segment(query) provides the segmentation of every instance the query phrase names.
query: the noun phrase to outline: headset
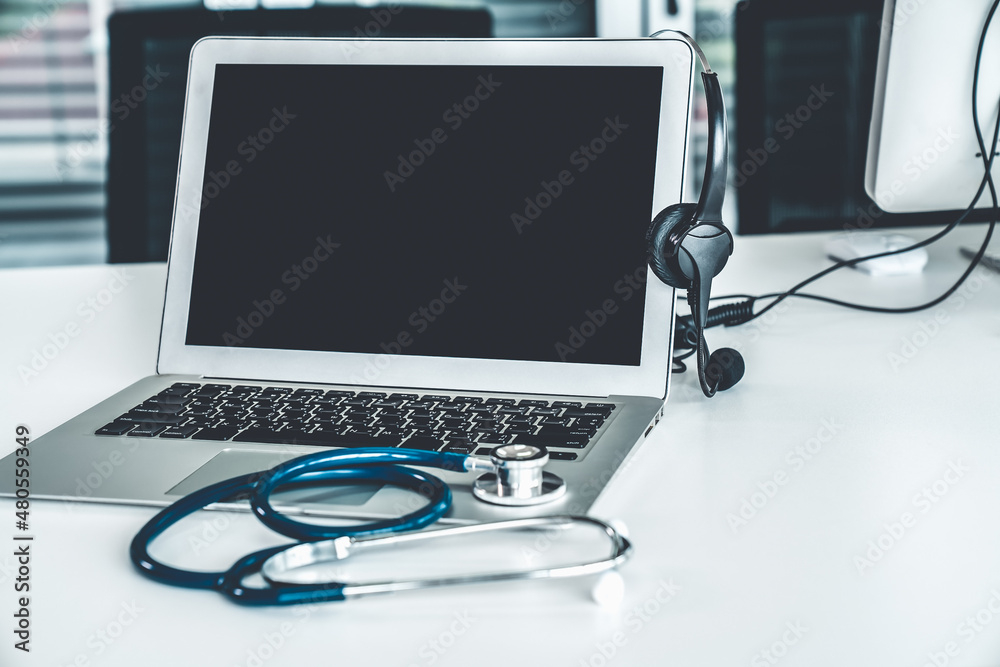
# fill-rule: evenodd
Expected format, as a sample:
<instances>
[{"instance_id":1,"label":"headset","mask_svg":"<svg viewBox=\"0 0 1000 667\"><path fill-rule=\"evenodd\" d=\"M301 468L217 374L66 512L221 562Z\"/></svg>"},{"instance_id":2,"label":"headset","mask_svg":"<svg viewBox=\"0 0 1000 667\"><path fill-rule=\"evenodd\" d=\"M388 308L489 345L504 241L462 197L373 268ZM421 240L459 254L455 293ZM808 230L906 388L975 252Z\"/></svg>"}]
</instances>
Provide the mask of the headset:
<instances>
[{"instance_id":1,"label":"headset","mask_svg":"<svg viewBox=\"0 0 1000 667\"><path fill-rule=\"evenodd\" d=\"M679 203L664 209L652 221L646 235L649 265L655 276L668 286L686 290L693 328L684 335L697 352L698 373L702 390L706 397L713 397L716 392L732 388L742 377L745 370L744 359L735 349L723 348L709 355L704 333L707 324L712 279L721 272L733 250L733 236L721 219L727 181L728 156L727 119L718 75L711 69L703 52L689 36L671 31L660 31L650 36L655 38L664 33L679 34L687 40L697 54L703 66L702 80L707 102L708 120L708 149L703 187L697 204Z\"/></svg>"}]
</instances>

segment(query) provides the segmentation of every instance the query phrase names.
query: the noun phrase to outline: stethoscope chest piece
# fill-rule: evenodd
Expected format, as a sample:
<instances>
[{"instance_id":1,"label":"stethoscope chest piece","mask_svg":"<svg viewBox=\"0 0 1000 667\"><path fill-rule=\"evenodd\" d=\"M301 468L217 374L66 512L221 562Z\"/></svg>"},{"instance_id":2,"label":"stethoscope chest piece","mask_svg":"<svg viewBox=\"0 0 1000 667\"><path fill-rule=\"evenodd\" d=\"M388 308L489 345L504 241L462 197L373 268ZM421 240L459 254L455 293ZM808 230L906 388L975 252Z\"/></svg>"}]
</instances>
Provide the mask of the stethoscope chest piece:
<instances>
[{"instance_id":1,"label":"stethoscope chest piece","mask_svg":"<svg viewBox=\"0 0 1000 667\"><path fill-rule=\"evenodd\" d=\"M475 497L489 503L506 506L531 506L554 501L564 496L566 491L565 481L558 476L542 469L549 459L548 452L543 448L530 445L513 444L496 447L491 454L491 461L496 467L497 472L483 474L474 482L472 490Z\"/></svg>"}]
</instances>

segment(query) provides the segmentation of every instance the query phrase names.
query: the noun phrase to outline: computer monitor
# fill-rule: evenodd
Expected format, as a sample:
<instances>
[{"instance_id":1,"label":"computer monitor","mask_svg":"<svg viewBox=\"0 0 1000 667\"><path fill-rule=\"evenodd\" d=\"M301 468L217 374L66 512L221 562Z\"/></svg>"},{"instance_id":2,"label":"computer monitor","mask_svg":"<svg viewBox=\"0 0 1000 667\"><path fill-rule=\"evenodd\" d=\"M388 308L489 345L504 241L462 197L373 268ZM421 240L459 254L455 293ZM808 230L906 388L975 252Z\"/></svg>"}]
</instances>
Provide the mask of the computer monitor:
<instances>
[{"instance_id":1,"label":"computer monitor","mask_svg":"<svg viewBox=\"0 0 1000 667\"><path fill-rule=\"evenodd\" d=\"M734 163L730 178L738 205L738 233L745 234L838 230L864 219L873 204L864 191L865 157L873 94L883 0L839 0L833 3L796 0L753 0L734 9L736 54ZM878 215L880 225L885 223L885 216Z\"/></svg>"},{"instance_id":2,"label":"computer monitor","mask_svg":"<svg viewBox=\"0 0 1000 667\"><path fill-rule=\"evenodd\" d=\"M895 213L959 211L967 209L985 176L983 158L974 129L972 114L972 94L975 62L980 37L993 0L966 0L958 6L948 0L886 0L882 19L874 104L869 138L865 185L867 193L882 210ZM990 148L997 119L1000 90L1000 16L986 37L979 80L978 103L980 123L986 144ZM978 220L993 203L987 191L977 202ZM995 160L992 170L994 180L1000 180L1000 160ZM956 216L940 215L940 222L951 222Z\"/></svg>"},{"instance_id":3,"label":"computer monitor","mask_svg":"<svg viewBox=\"0 0 1000 667\"><path fill-rule=\"evenodd\" d=\"M965 86L947 78L947 69L925 68L905 54L895 57L895 69L911 67L918 84L903 83L914 100L893 111L911 119L916 110L934 109L960 117L963 128L972 128L968 111L954 110L943 91L961 88L961 93L948 92L948 99L968 104L971 90L971 62L989 0L970 0L977 8L970 13L945 0L890 0L890 18L885 20L886 0L839 0L835 2L804 2L800 0L755 0L738 6L735 14L736 42L735 148L731 178L739 208L738 232L744 234L830 230L887 229L903 226L938 225L956 217L942 211L965 208L969 202L934 208L882 209L866 190L870 128L873 121L880 125L885 110L882 101L885 77L879 71L880 43L888 54L884 38L891 38L897 4L918 55L928 45L949 51L949 58L967 61L962 67L969 78ZM997 55L993 46L993 84L981 93L996 105ZM912 146L907 132L899 132L895 140L908 151ZM953 14L946 23L934 18L934 14ZM968 219L986 219L981 209ZM952 47L961 39L961 54ZM944 73L946 81L930 81ZM1000 28L990 38L996 42Z\"/></svg>"},{"instance_id":4,"label":"computer monitor","mask_svg":"<svg viewBox=\"0 0 1000 667\"><path fill-rule=\"evenodd\" d=\"M167 256L181 134L189 51L198 39L210 35L319 37L356 37L347 47L362 50L371 37L491 37L494 19L488 9L415 6L390 3L383 5L357 6L350 5L316 6L306 9L255 9L218 12L198 7L115 12L109 19L110 100L108 142L107 218L110 262L164 261Z\"/></svg>"}]
</instances>

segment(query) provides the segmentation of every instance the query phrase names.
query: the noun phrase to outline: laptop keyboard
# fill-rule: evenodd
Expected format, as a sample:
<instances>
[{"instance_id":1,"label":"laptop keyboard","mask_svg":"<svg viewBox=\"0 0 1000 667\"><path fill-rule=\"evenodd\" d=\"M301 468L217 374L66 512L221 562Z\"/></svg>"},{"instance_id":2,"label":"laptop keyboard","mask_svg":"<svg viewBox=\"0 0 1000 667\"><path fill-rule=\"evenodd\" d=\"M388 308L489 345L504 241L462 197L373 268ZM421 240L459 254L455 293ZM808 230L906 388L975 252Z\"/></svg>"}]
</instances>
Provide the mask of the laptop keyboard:
<instances>
[{"instance_id":1,"label":"laptop keyboard","mask_svg":"<svg viewBox=\"0 0 1000 667\"><path fill-rule=\"evenodd\" d=\"M397 447L485 455L496 445L518 443L546 446L553 460L575 460L616 408L614 403L603 403L380 392L217 384L175 383L97 430L96 435L147 437L340 447Z\"/></svg>"}]
</instances>

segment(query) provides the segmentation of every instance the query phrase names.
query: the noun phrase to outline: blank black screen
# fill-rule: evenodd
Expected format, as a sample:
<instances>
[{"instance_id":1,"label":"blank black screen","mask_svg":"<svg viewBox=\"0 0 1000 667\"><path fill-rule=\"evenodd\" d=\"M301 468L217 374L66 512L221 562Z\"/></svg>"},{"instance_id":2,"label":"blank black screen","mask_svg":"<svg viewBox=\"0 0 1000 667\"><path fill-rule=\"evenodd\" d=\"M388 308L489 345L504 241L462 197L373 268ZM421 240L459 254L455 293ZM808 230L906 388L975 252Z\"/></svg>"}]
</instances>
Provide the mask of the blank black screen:
<instances>
[{"instance_id":1,"label":"blank black screen","mask_svg":"<svg viewBox=\"0 0 1000 667\"><path fill-rule=\"evenodd\" d=\"M662 74L657 67L566 67L217 65L187 336L188 345L222 346L630 365L639 365L643 321L644 235L652 205Z\"/></svg>"}]
</instances>

